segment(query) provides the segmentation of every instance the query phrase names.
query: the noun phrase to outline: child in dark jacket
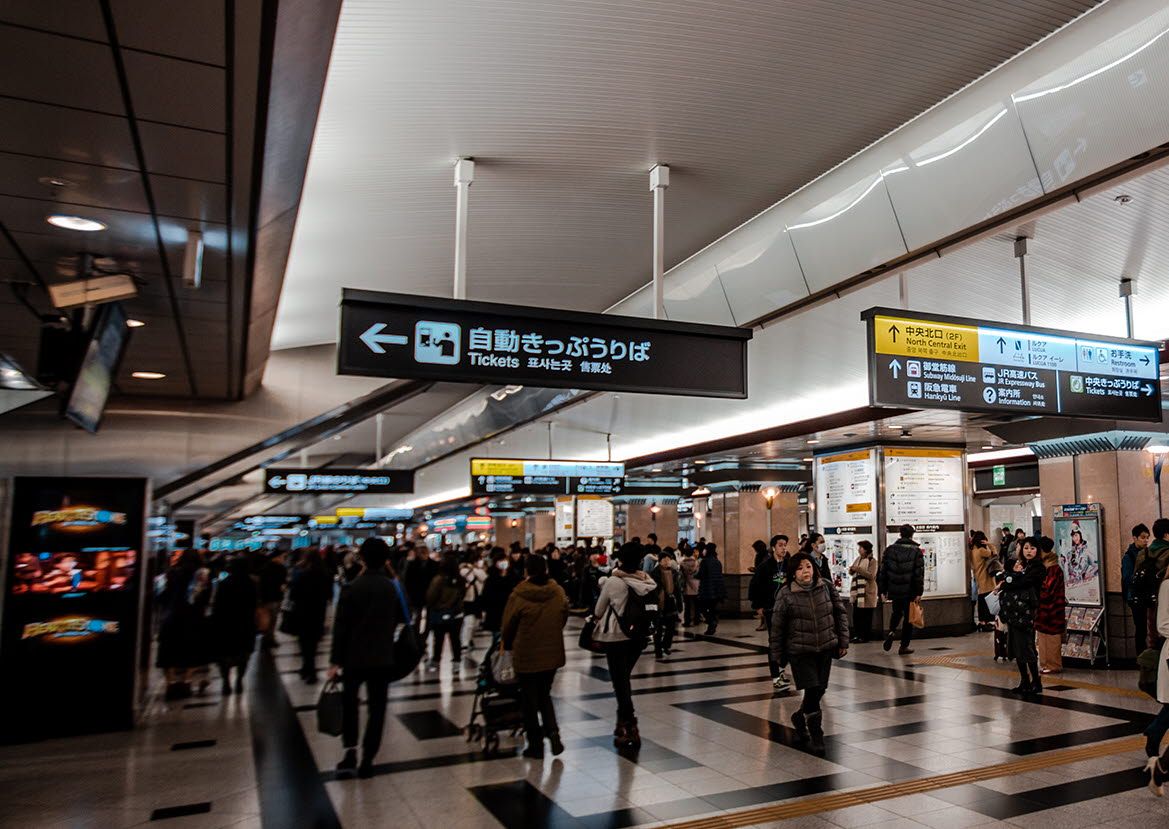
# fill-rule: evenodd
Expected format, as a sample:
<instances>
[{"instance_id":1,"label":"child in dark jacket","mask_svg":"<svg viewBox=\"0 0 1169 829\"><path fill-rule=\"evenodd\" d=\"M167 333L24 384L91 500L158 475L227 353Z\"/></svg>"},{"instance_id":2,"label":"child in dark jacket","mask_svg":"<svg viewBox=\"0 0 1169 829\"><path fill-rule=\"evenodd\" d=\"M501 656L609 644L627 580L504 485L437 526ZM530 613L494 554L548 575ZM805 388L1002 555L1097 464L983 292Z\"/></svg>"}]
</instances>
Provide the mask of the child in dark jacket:
<instances>
[{"instance_id":1,"label":"child in dark jacket","mask_svg":"<svg viewBox=\"0 0 1169 829\"><path fill-rule=\"evenodd\" d=\"M1012 692L1027 695L1037 695L1042 693L1042 689L1035 638L1035 620L1039 602L1039 591L1047 572L1039 552L1039 539L1030 536L1023 542L1019 556L1013 563L1009 564L1004 574L1000 598L1000 617L1008 626L1011 647L1022 681Z\"/></svg>"},{"instance_id":2,"label":"child in dark jacket","mask_svg":"<svg viewBox=\"0 0 1169 829\"><path fill-rule=\"evenodd\" d=\"M790 579L777 595L771 619L770 643L771 659L783 667L790 663L792 676L798 689L805 691L800 708L791 716L797 738L802 744L810 739L812 751L818 754L824 752L824 740L820 702L826 690L833 658L841 658L848 652L849 632L846 606L829 579L822 577L811 556L804 552L791 557L789 564Z\"/></svg>"}]
</instances>

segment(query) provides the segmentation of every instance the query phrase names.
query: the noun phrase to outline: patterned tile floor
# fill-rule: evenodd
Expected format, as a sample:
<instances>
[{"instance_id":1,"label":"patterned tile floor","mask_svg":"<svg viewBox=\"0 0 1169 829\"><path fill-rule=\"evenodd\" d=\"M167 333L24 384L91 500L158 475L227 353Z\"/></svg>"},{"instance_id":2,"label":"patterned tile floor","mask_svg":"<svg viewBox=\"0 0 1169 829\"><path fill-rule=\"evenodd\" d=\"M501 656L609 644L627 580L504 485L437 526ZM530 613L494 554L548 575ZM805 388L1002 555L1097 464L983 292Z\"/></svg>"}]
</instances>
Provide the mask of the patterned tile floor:
<instances>
[{"instance_id":1,"label":"patterned tile floor","mask_svg":"<svg viewBox=\"0 0 1169 829\"><path fill-rule=\"evenodd\" d=\"M855 646L847 659L835 664L826 703L827 754L817 758L796 744L787 720L800 698L773 694L762 654L765 640L750 621L724 621L715 637L682 638L670 659L643 656L635 672L636 704L645 746L636 756L619 756L610 743L614 705L603 659L575 648L575 620L567 633L569 665L558 674L554 690L567 750L561 757L532 762L516 756L516 742L505 737L498 757L488 759L461 735L474 699L475 665L443 663L438 673L421 671L394 686L377 773L369 780L335 780L331 770L339 755L339 740L316 733L314 707L319 688L301 683L291 642L253 662L245 695L165 704L152 700L139 730L0 749L0 827L130 827L278 829L349 827L595 827L678 826L743 827L1030 827L1169 827L1169 800L1156 800L1143 786L1138 735L1157 705L1137 693L1132 672L1068 671L1048 683L1061 688L1036 701L1017 700L1006 690L1017 682L1012 669L993 664L987 635L920 641L912 657L884 653L878 644Z\"/></svg>"}]
</instances>

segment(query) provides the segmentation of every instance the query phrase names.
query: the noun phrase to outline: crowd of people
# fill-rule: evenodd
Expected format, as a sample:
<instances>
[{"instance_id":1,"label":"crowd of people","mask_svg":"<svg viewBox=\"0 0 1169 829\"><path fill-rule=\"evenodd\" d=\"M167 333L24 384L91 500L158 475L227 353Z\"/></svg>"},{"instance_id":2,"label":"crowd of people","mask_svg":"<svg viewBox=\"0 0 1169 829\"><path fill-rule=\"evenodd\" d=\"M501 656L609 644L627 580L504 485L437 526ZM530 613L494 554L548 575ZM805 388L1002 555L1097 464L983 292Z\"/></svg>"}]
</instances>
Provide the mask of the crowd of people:
<instances>
[{"instance_id":1,"label":"crowd of people","mask_svg":"<svg viewBox=\"0 0 1169 829\"><path fill-rule=\"evenodd\" d=\"M409 541L391 548L382 539L367 539L360 549L333 547L213 555L183 550L156 583L159 629L158 665L165 671L168 699L204 692L217 665L224 697L242 691L244 670L256 646L277 647L276 630L295 638L300 652L300 678L309 685L318 682L317 652L335 604L329 674L343 683L343 754L338 773L367 775L380 744L399 628L410 627L426 646L426 671L437 671L445 651L457 666L476 649L477 632L489 634L482 660L505 651L513 666L523 712L527 758L563 752L552 691L556 673L566 662L564 630L571 612L591 617L592 650L604 653L616 703L615 746L635 749L641 744L631 677L638 662L651 645L656 659L670 656L678 627L704 626L703 635L715 636L727 589L717 546L703 539L662 547L654 534L611 549L593 539L562 549L550 544L533 552L514 542L509 549L481 544L437 551ZM890 604L884 650L900 639L899 655L912 654L913 616L924 588L924 556L908 524L878 558L870 542L859 540L846 594L837 588L820 533L802 535L792 553L786 534L754 542L748 598L769 641L768 669L776 692L804 692L792 721L795 737L816 752L824 751L821 707L834 660L844 657L851 643L872 640L875 609ZM1014 660L1019 673L1018 695L1042 695L1042 675L1062 672L1062 647L1068 618L1064 573L1052 538L1004 530L996 546L980 530L970 533L970 563L979 629L995 632L995 659ZM1123 593L1134 617L1137 651L1155 650L1162 665L1169 657L1169 518L1135 526L1122 565ZM1156 676L1156 695L1163 707L1146 732L1150 786L1158 793L1169 776L1169 752L1158 754L1169 725L1169 671ZM369 719L358 758L358 688L364 687Z\"/></svg>"}]
</instances>

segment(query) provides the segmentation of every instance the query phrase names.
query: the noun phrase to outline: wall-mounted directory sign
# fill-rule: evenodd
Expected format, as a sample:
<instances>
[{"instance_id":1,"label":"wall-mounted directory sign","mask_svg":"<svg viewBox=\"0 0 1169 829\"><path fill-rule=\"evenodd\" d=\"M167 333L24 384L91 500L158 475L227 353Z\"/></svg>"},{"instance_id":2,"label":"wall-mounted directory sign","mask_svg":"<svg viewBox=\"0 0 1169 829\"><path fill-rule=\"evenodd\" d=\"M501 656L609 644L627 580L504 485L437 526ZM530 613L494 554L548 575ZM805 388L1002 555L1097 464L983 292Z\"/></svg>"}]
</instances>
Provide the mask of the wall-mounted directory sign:
<instances>
[{"instance_id":1,"label":"wall-mounted directory sign","mask_svg":"<svg viewBox=\"0 0 1169 829\"><path fill-rule=\"evenodd\" d=\"M877 475L875 450L869 448L818 456L815 463L816 523L825 537L826 547L835 585L842 591L848 591L851 585L848 569L857 556L857 543L868 540L877 549L876 523Z\"/></svg>"},{"instance_id":2,"label":"wall-mounted directory sign","mask_svg":"<svg viewBox=\"0 0 1169 829\"><path fill-rule=\"evenodd\" d=\"M573 495L581 494L616 495L621 494L624 484L625 467L623 463L611 462L523 460L519 459L471 459L471 495L517 494L550 494Z\"/></svg>"},{"instance_id":3,"label":"wall-mounted directory sign","mask_svg":"<svg viewBox=\"0 0 1169 829\"><path fill-rule=\"evenodd\" d=\"M352 469L334 468L312 469L270 468L264 470L264 490L269 493L298 494L354 493L361 494L399 494L412 493L414 488L414 474L412 470L384 470L356 468Z\"/></svg>"},{"instance_id":4,"label":"wall-mounted directory sign","mask_svg":"<svg viewBox=\"0 0 1169 829\"><path fill-rule=\"evenodd\" d=\"M342 296L338 362L338 374L466 382L732 398L747 397L747 342L752 337L751 329L642 319L620 316L346 289Z\"/></svg>"},{"instance_id":5,"label":"wall-mounted directory sign","mask_svg":"<svg viewBox=\"0 0 1169 829\"><path fill-rule=\"evenodd\" d=\"M900 526L907 523L917 529L914 538L922 548L925 566L924 596L931 597L965 595L969 588L966 556L964 452L959 449L920 447L887 447L882 450L885 493L886 544L892 544L898 539Z\"/></svg>"},{"instance_id":6,"label":"wall-mounted directory sign","mask_svg":"<svg viewBox=\"0 0 1169 829\"><path fill-rule=\"evenodd\" d=\"M22 478L14 478L0 647L0 743L132 727L138 646L147 489L145 478Z\"/></svg>"},{"instance_id":7,"label":"wall-mounted directory sign","mask_svg":"<svg viewBox=\"0 0 1169 829\"><path fill-rule=\"evenodd\" d=\"M1003 323L986 324L970 319L872 307L861 315L868 323L870 399L874 405L987 412L1022 416L1053 415L1161 422L1158 344L1150 342L1095 336Z\"/></svg>"}]
</instances>

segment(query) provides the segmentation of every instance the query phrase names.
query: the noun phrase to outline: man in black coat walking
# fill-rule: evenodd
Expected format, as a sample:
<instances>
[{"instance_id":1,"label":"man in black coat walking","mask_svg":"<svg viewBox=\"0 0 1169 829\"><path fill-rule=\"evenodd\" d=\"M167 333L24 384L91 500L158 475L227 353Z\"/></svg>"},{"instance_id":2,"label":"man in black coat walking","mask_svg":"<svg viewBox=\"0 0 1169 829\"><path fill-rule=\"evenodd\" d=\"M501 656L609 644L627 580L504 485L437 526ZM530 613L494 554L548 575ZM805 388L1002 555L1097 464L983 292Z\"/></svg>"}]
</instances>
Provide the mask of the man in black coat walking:
<instances>
[{"instance_id":1,"label":"man in black coat walking","mask_svg":"<svg viewBox=\"0 0 1169 829\"><path fill-rule=\"evenodd\" d=\"M337 767L338 777L350 777L354 772L363 777L371 776L373 759L380 748L393 661L394 635L398 624L410 624L404 616L398 592L385 565L389 554L388 544L374 536L363 541L360 553L364 566L362 573L343 590L337 607L328 676L331 680L341 674L343 695L343 736L344 756ZM363 683L366 687L368 718L363 740L360 767L357 762L358 714L358 690Z\"/></svg>"},{"instance_id":2,"label":"man in black coat walking","mask_svg":"<svg viewBox=\"0 0 1169 829\"><path fill-rule=\"evenodd\" d=\"M885 651L890 651L898 625L902 626L901 643L898 654L905 655L913 653L910 646L913 628L909 618L910 603L920 599L924 591L924 558L920 546L913 540L914 528L908 524L901 527L899 540L885 549L882 556L878 576L878 589L882 598L887 598L893 603L888 632L883 645Z\"/></svg>"}]
</instances>

